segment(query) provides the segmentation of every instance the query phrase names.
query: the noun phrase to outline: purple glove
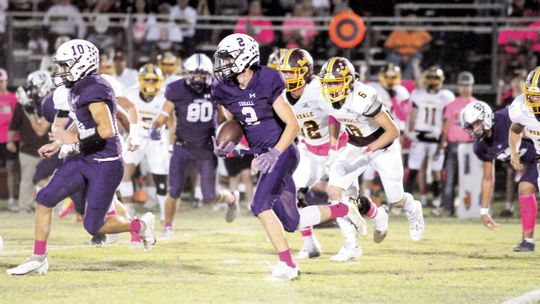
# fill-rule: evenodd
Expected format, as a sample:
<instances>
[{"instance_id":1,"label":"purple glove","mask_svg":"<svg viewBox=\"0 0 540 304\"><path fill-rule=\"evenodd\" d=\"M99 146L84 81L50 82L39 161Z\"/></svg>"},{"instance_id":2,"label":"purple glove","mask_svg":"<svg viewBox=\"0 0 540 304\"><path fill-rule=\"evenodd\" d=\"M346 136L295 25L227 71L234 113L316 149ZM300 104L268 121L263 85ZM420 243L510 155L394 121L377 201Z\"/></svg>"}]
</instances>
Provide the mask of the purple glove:
<instances>
[{"instance_id":1,"label":"purple glove","mask_svg":"<svg viewBox=\"0 0 540 304\"><path fill-rule=\"evenodd\" d=\"M262 173L271 173L277 162L281 153L277 150L273 148L269 148L267 152L260 155L256 158L258 170Z\"/></svg>"},{"instance_id":2,"label":"purple glove","mask_svg":"<svg viewBox=\"0 0 540 304\"><path fill-rule=\"evenodd\" d=\"M161 140L161 128L151 128L150 131L150 138L153 140Z\"/></svg>"},{"instance_id":3,"label":"purple glove","mask_svg":"<svg viewBox=\"0 0 540 304\"><path fill-rule=\"evenodd\" d=\"M221 143L220 145L217 145L215 138L216 137L212 137L212 139L214 150L214 154L215 154L219 157L226 157L228 154L233 152L236 146L233 142L230 142L225 145L225 143Z\"/></svg>"}]
</instances>

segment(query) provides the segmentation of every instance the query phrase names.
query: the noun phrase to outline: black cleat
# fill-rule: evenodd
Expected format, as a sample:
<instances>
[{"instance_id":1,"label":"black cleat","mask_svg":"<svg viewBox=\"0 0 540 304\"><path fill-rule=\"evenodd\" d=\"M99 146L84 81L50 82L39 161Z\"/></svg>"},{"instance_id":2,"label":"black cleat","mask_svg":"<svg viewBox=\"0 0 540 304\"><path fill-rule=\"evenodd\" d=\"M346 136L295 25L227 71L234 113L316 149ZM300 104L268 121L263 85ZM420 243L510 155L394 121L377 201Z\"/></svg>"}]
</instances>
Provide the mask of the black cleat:
<instances>
[{"instance_id":1,"label":"black cleat","mask_svg":"<svg viewBox=\"0 0 540 304\"><path fill-rule=\"evenodd\" d=\"M101 245L105 244L106 239L106 235L104 234L96 233L96 234L92 236L92 238L90 242L91 245Z\"/></svg>"},{"instance_id":2,"label":"black cleat","mask_svg":"<svg viewBox=\"0 0 540 304\"><path fill-rule=\"evenodd\" d=\"M514 213L513 211L508 209L505 209L501 211L500 216L501 217L506 217L508 218L513 217Z\"/></svg>"},{"instance_id":3,"label":"black cleat","mask_svg":"<svg viewBox=\"0 0 540 304\"><path fill-rule=\"evenodd\" d=\"M535 250L535 244L527 241L526 240L522 240L513 250L515 252L534 252Z\"/></svg>"}]
</instances>

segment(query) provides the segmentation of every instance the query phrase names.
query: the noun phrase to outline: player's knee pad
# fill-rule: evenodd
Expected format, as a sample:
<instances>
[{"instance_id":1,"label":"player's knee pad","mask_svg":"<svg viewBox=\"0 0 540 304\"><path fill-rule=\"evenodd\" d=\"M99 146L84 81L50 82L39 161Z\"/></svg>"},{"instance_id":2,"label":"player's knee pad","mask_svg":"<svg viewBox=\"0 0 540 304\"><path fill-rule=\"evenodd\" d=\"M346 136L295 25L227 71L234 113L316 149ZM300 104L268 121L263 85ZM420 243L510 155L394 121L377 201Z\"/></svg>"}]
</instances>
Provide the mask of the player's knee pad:
<instances>
[{"instance_id":1,"label":"player's knee pad","mask_svg":"<svg viewBox=\"0 0 540 304\"><path fill-rule=\"evenodd\" d=\"M440 185L439 181L433 181L431 185L431 189L434 197L438 197L440 194Z\"/></svg>"},{"instance_id":2,"label":"player's knee pad","mask_svg":"<svg viewBox=\"0 0 540 304\"><path fill-rule=\"evenodd\" d=\"M167 175L157 174L152 174L154 182L156 186L156 194L164 196L167 195Z\"/></svg>"},{"instance_id":3,"label":"player's knee pad","mask_svg":"<svg viewBox=\"0 0 540 304\"><path fill-rule=\"evenodd\" d=\"M118 189L122 197L129 197L133 196L134 192L134 189L132 181L122 181L119 186Z\"/></svg>"}]
</instances>

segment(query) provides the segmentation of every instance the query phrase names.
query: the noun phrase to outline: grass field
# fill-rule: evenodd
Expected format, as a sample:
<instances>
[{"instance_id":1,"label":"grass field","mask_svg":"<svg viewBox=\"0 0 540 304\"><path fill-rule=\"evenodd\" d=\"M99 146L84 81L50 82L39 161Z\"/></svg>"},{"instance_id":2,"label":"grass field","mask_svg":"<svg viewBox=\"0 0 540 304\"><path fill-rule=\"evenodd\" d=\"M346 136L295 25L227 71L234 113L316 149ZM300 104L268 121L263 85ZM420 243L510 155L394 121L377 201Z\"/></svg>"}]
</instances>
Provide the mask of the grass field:
<instances>
[{"instance_id":1,"label":"grass field","mask_svg":"<svg viewBox=\"0 0 540 304\"><path fill-rule=\"evenodd\" d=\"M276 257L257 220L246 213L233 224L225 223L222 214L206 208L188 209L178 216L175 236L169 241L158 242L154 250L148 253L127 248L128 237L124 234L118 244L99 247L86 245L89 238L81 225L64 220L55 219L52 236L49 242L49 273L44 276L8 277L5 270L23 261L31 252L33 241L33 217L0 212L0 235L4 238L5 248L0 257L0 303L261 303L499 303L532 290L540 289L540 263L537 253L513 253L512 249L520 237L520 225L517 219L501 221L502 226L496 231L489 231L476 221L426 218L425 239L416 244L409 239L406 219L402 216L391 216L389 235L382 244L375 244L370 238L362 239L364 257L354 262L340 263L331 262L328 258L342 246L342 240L337 228L329 228L316 230L325 252L320 258L300 262L301 278L295 282L275 283L263 281L276 261ZM295 252L301 247L301 238L297 233L289 236L290 245Z\"/></svg>"}]
</instances>

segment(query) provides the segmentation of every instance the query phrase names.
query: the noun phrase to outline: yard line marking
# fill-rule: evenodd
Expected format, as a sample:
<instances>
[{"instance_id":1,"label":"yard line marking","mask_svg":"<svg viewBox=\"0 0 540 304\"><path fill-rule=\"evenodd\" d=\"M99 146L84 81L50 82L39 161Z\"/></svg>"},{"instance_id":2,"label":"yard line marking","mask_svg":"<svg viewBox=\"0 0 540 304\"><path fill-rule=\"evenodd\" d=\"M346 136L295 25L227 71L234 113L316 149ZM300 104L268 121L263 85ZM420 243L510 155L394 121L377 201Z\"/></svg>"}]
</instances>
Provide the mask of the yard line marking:
<instances>
[{"instance_id":1,"label":"yard line marking","mask_svg":"<svg viewBox=\"0 0 540 304\"><path fill-rule=\"evenodd\" d=\"M534 290L517 297L509 299L502 304L520 304L537 303L540 299L540 289L538 290Z\"/></svg>"}]
</instances>

